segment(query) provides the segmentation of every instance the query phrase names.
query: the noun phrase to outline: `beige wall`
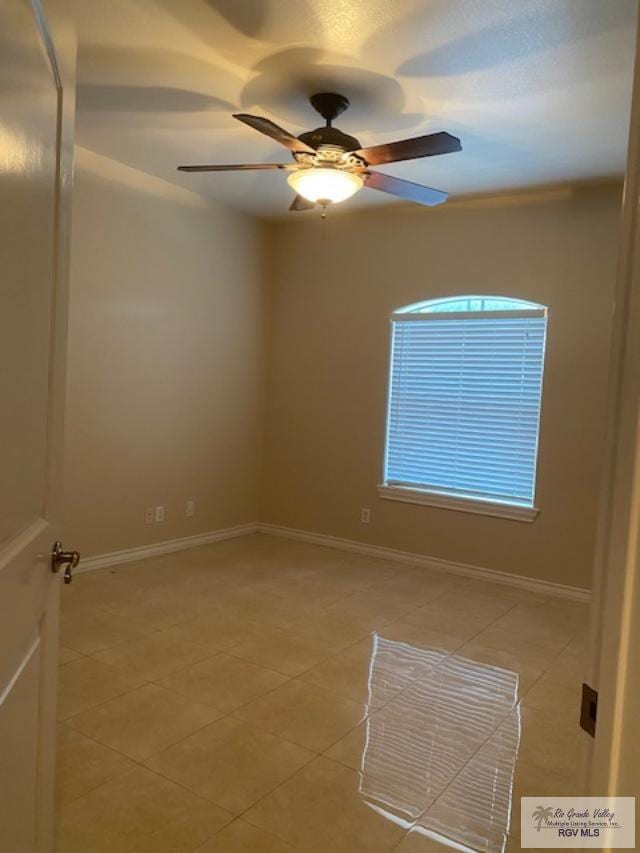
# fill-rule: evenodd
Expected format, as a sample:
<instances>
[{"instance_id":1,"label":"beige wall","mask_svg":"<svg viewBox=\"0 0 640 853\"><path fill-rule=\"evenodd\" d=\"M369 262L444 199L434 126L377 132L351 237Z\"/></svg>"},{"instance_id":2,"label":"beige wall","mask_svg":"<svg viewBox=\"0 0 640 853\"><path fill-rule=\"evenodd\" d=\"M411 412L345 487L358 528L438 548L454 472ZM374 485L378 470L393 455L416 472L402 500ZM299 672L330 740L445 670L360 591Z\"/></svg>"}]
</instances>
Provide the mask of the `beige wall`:
<instances>
[{"instance_id":1,"label":"beige wall","mask_svg":"<svg viewBox=\"0 0 640 853\"><path fill-rule=\"evenodd\" d=\"M66 463L66 543L89 556L257 520L258 510L264 385L263 380L266 313L262 277L262 228L250 218L204 201L200 197L79 148L77 158L73 216ZM150 526L144 524L145 506L166 505L166 522ZM196 516L185 517L186 500L196 500Z\"/></svg>"},{"instance_id":2,"label":"beige wall","mask_svg":"<svg viewBox=\"0 0 640 853\"><path fill-rule=\"evenodd\" d=\"M309 216L271 227L271 275L274 292L262 519L266 521L580 587L590 587L605 402L608 352L617 243L619 189L601 187L447 206L436 210L400 209L330 217L324 225ZM389 349L389 315L394 308L433 297L472 293L501 294L539 302L550 307L537 495L540 514L533 524L381 500L375 488L381 477ZM371 524L360 524L360 508L371 506Z\"/></svg>"},{"instance_id":3,"label":"beige wall","mask_svg":"<svg viewBox=\"0 0 640 853\"><path fill-rule=\"evenodd\" d=\"M88 556L260 520L582 587L590 586L620 194L615 188L577 190L452 205L435 210L399 209L335 215L322 224L315 216L264 226L176 187L79 148L77 155L72 258L67 430L66 541ZM381 475L389 343L389 314L396 307L432 297L472 292L510 295L548 304L550 312L537 499L541 513L532 524L380 500L375 489ZM165 504L167 516L164 524L144 525L144 509ZM268 410L264 417L267 336L269 340ZM371 525L360 524L362 506L371 506ZM185 517L188 499L196 500L196 516ZM270 246L265 267L265 231Z\"/></svg>"}]
</instances>

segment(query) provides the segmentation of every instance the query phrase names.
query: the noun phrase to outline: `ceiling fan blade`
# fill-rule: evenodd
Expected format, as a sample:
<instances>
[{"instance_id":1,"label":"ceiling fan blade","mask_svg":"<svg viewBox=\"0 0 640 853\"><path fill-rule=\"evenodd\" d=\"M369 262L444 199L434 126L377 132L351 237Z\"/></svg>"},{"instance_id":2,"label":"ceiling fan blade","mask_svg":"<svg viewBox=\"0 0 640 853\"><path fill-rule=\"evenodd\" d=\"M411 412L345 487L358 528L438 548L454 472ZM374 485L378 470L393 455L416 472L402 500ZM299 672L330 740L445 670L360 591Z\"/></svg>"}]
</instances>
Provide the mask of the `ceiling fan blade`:
<instances>
[{"instance_id":1,"label":"ceiling fan blade","mask_svg":"<svg viewBox=\"0 0 640 853\"><path fill-rule=\"evenodd\" d=\"M186 172L203 172L226 171L251 170L290 170L298 168L295 163L287 164L275 164L269 163L267 164L235 164L213 165L204 165L178 166L177 169Z\"/></svg>"},{"instance_id":2,"label":"ceiling fan blade","mask_svg":"<svg viewBox=\"0 0 640 853\"><path fill-rule=\"evenodd\" d=\"M432 134L374 146L357 150L352 153L365 159L370 166L455 152L462 150L460 139L446 132L439 132Z\"/></svg>"},{"instance_id":3,"label":"ceiling fan blade","mask_svg":"<svg viewBox=\"0 0 640 853\"><path fill-rule=\"evenodd\" d=\"M274 139L286 147L293 152L303 152L315 154L315 149L314 149L271 121L263 117L246 114L234 114L233 117L262 133Z\"/></svg>"},{"instance_id":4,"label":"ceiling fan blade","mask_svg":"<svg viewBox=\"0 0 640 853\"><path fill-rule=\"evenodd\" d=\"M369 172L365 182L365 186L385 192L407 200L428 206L435 206L446 201L449 193L377 172Z\"/></svg>"},{"instance_id":5,"label":"ceiling fan blade","mask_svg":"<svg viewBox=\"0 0 640 853\"><path fill-rule=\"evenodd\" d=\"M294 198L292 203L289 208L290 211L303 211L313 209L315 206L315 202L310 201L302 196L297 194Z\"/></svg>"}]
</instances>

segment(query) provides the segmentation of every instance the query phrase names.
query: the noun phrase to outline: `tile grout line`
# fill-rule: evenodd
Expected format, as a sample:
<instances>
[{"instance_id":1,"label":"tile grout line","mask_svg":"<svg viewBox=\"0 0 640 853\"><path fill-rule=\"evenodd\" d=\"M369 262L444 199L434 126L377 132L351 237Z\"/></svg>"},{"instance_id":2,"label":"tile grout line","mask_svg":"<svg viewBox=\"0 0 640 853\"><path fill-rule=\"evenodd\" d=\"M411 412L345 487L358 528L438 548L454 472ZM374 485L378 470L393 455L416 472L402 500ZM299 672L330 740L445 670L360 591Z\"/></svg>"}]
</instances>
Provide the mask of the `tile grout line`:
<instances>
[{"instance_id":1,"label":"tile grout line","mask_svg":"<svg viewBox=\"0 0 640 853\"><path fill-rule=\"evenodd\" d=\"M296 675L292 675L289 673L285 673L278 670L270 670L289 679L283 684L261 695L268 695L286 684L298 679L302 679L302 676L311 669L318 665L327 661L353 648L368 637L377 632L371 632L353 643L319 661ZM165 688L163 685L159 684L157 679L145 679L145 681L140 685L115 696L96 705L75 714L71 715L60 722L66 722L83 713L90 710L94 710L105 705L114 700L137 690L146 685L151 684L169 692L178 695L185 700L189 698L177 691ZM505 615L510 612L522 602L516 602L510 608L487 625L462 643L455 649L450 651L446 650L445 656L441 662L434 667L436 668L441 665L446 659L455 654L467 643L472 641L482 632L493 625ZM229 712L223 714L211 723L208 723L196 730L180 739L172 744L168 745L159 752L162 752L177 745L185 740L193 734L195 734L203 728L229 716L233 715L235 711L239 710L254 701L256 700L253 699ZM200 660L187 664L183 668L182 666L162 676L162 678L182 672L197 664L213 658L225 650L218 650L218 651ZM270 669L238 655L233 655L233 649L245 641L241 640L236 644L225 652L231 657L247 662L264 669ZM345 737L356 729L365 720L362 720L338 738L324 750L315 754L322 755L328 750ZM408 685L392 697L389 699L378 708L374 709L374 713L385 707L392 701L402 694L406 690L412 685ZM322 690L332 693L340 698L345 699L342 695L328 688L324 688L315 684L314 686ZM135 675L135 670L132 670L126 667L111 667L120 671L134 673ZM265 729L258 725L253 724L253 728L257 729L273 736L273 733ZM206 703L197 702L193 702L193 700L189 700L191 704L204 705L211 708L216 711L221 710L213 706L207 706ZM94 657L95 652L85 656L97 661L99 663L105 663ZM447 594L446 590L431 601L436 601ZM303 746L303 748L309 748L292 741L288 741L298 746ZM346 701L349 701L357 705L353 700L346 698ZM421 679L415 679L411 682L414 684ZM304 639L303 635L294 635L303 639ZM546 671L545 669L539 677L540 679ZM366 720L371 715L367 714L364 719ZM415 610L420 610L420 606L418 606ZM569 639L567 646L572 642ZM286 738L281 738L284 740L290 740ZM125 642L135 642L130 640ZM201 648L206 648L203 644ZM81 731L78 729L73 729L76 731ZM393 621L402 621L400 619ZM74 728L73 726L69 726L69 728ZM196 646L200 644L192 644ZM109 648L113 648L116 646L112 646ZM122 753L127 758L126 754ZM387 624L394 624L392 622ZM290 633L295 634L295 632L291 632ZM103 649L98 651L104 651ZM108 666L112 665L106 664ZM150 758L154 756L149 756Z\"/></svg>"}]
</instances>

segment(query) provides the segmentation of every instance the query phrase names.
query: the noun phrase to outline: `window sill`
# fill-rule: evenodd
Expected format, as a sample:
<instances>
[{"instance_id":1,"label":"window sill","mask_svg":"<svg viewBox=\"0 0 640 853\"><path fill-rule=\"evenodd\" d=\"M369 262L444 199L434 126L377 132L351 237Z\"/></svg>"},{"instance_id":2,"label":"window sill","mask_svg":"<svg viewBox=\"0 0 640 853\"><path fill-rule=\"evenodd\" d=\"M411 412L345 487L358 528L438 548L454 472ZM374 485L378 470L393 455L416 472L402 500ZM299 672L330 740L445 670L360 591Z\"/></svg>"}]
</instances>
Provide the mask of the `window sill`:
<instances>
[{"instance_id":1,"label":"window sill","mask_svg":"<svg viewBox=\"0 0 640 853\"><path fill-rule=\"evenodd\" d=\"M533 522L540 511L536 508L505 504L479 499L454 497L423 490L419 490L400 486L378 485L379 496L384 499L429 506L475 514L485 515L527 522Z\"/></svg>"}]
</instances>

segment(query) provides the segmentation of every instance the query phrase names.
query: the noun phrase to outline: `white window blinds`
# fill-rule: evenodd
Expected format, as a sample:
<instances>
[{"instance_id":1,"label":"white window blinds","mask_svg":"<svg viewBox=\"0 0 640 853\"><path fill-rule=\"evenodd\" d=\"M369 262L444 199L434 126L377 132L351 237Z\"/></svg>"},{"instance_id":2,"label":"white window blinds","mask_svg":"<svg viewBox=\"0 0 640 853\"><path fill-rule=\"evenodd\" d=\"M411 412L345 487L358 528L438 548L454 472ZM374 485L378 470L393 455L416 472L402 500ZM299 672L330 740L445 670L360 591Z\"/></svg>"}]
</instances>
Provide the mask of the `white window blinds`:
<instances>
[{"instance_id":1,"label":"white window blinds","mask_svg":"<svg viewBox=\"0 0 640 853\"><path fill-rule=\"evenodd\" d=\"M453 496L489 500L528 507L533 507L546 329L546 309L534 307L521 310L496 310L395 313L392 324L392 352L385 471L385 483Z\"/></svg>"}]
</instances>

